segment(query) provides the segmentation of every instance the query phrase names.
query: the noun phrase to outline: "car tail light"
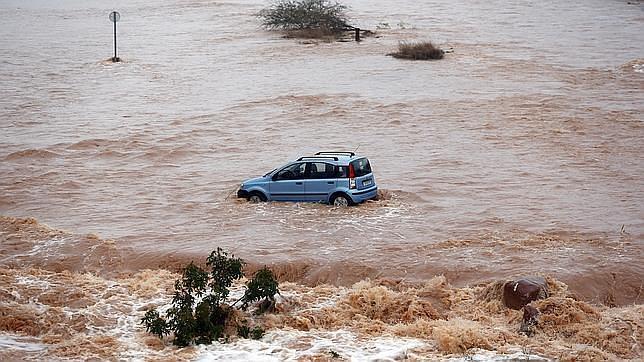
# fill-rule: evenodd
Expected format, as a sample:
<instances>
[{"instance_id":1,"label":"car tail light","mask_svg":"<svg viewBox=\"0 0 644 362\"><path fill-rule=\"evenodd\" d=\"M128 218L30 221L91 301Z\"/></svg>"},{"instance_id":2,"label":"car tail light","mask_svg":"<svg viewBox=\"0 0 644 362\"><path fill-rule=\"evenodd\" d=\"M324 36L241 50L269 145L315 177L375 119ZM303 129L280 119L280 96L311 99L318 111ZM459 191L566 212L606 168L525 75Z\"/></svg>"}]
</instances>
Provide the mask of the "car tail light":
<instances>
[{"instance_id":1,"label":"car tail light","mask_svg":"<svg viewBox=\"0 0 644 362\"><path fill-rule=\"evenodd\" d=\"M355 172L353 164L349 164L349 171L350 185L350 189L355 189L356 187Z\"/></svg>"}]
</instances>

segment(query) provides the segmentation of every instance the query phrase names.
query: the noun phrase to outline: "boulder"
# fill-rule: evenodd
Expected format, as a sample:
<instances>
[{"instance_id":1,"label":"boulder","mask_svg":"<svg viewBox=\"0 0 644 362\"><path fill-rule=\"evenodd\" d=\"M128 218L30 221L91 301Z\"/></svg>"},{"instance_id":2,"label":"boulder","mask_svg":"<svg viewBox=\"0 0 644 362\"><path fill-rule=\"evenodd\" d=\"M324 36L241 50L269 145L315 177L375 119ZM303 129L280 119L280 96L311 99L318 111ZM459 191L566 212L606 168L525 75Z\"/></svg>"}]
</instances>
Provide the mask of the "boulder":
<instances>
[{"instance_id":1,"label":"boulder","mask_svg":"<svg viewBox=\"0 0 644 362\"><path fill-rule=\"evenodd\" d=\"M544 278L540 277L526 277L517 280L506 282L503 288L503 302L505 306L512 309L519 310L534 300L547 298L549 294L547 284Z\"/></svg>"},{"instance_id":2,"label":"boulder","mask_svg":"<svg viewBox=\"0 0 644 362\"><path fill-rule=\"evenodd\" d=\"M535 331L535 327L538 322L539 311L534 307L530 305L526 305L523 309L523 317L519 332L524 334L529 337L533 335Z\"/></svg>"}]
</instances>

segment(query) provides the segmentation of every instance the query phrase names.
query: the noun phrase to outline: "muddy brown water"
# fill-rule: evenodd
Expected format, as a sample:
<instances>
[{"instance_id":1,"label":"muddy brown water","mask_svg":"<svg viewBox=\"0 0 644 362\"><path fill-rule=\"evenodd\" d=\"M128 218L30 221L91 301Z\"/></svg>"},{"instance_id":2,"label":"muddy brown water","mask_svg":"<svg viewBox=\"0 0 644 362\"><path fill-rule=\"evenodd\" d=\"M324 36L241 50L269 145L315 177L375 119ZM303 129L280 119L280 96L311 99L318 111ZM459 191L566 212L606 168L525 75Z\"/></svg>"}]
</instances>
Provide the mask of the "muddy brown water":
<instances>
[{"instance_id":1,"label":"muddy brown water","mask_svg":"<svg viewBox=\"0 0 644 362\"><path fill-rule=\"evenodd\" d=\"M346 278L385 276L423 278L444 272L464 281L538 271L581 277L588 273L640 275L644 193L642 153L643 76L641 72L642 12L641 5L599 2L585 6L545 3L534 7L515 3L481 4L349 3L359 26L378 30L378 36L362 42L303 44L261 30L253 15L263 5L259 2L214 3L184 2L160 6L132 3L118 5L124 17L119 25L122 63L105 62L112 41L101 4L59 3L10 3L3 5L2 60L1 214L35 218L49 225L79 233L95 233L129 247L128 257L134 265L171 256L202 255L219 245L253 261L286 263L299 262L333 268L324 279L341 283ZM339 211L322 205L286 204L245 205L230 195L241 180L261 174L293 158L322 149L354 149L371 158L379 185L388 200ZM442 62L407 62L384 56L400 41L430 39L453 51ZM546 247L522 248L522 240L544 233L562 241ZM441 247L450 239L475 239L464 247ZM365 272L355 274L356 264Z\"/></svg>"},{"instance_id":2,"label":"muddy brown water","mask_svg":"<svg viewBox=\"0 0 644 362\"><path fill-rule=\"evenodd\" d=\"M357 26L377 31L361 43L300 41L262 30L254 15L265 3L245 0L228 2L89 2L3 1L0 10L0 168L0 215L34 219L75 236L58 238L16 234L11 221L3 221L2 265L111 272L104 262L118 255L117 269L173 268L221 246L256 265L274 265L286 279L308 284L349 285L368 277L418 282L443 274L456 286L537 273L555 276L586 300L621 305L642 302L642 242L644 235L643 127L644 101L644 6L638 2L594 0L581 4L553 1L537 2L346 1ZM264 173L296 157L327 149L357 150L371 160L383 199L347 209L311 204L275 203L252 205L235 199L233 192L241 181ZM450 52L439 62L411 62L386 56L400 41L431 40ZM108 5L120 10L119 54L124 61L115 65L108 61L113 48ZM113 240L114 248L98 247L81 234L99 234L98 240ZM57 252L46 256L32 252L34 240Z\"/></svg>"}]
</instances>

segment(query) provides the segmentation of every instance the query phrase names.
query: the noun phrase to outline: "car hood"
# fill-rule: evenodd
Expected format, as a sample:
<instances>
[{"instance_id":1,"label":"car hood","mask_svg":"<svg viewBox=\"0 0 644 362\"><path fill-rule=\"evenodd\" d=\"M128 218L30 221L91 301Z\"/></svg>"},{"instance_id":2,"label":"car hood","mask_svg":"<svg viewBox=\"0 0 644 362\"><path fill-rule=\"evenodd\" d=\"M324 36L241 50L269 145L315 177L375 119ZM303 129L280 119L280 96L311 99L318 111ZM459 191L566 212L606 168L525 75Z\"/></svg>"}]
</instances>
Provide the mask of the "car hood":
<instances>
[{"instance_id":1,"label":"car hood","mask_svg":"<svg viewBox=\"0 0 644 362\"><path fill-rule=\"evenodd\" d=\"M244 186L245 185L250 184L260 183L261 182L265 182L270 178L268 177L257 177L255 178L250 179L243 181Z\"/></svg>"}]
</instances>

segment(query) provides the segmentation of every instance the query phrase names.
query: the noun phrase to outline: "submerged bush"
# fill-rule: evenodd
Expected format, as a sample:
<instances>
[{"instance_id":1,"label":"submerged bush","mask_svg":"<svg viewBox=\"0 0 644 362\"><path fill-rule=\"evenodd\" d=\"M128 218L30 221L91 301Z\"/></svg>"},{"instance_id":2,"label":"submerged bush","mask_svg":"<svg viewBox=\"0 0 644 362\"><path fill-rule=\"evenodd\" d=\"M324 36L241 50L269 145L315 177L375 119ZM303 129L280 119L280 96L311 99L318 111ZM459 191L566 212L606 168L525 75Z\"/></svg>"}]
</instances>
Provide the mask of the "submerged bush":
<instances>
[{"instance_id":1,"label":"submerged bush","mask_svg":"<svg viewBox=\"0 0 644 362\"><path fill-rule=\"evenodd\" d=\"M243 303L242 308L246 309L249 303L260 301L262 299L273 303L275 294L279 294L278 284L272 271L265 267L256 272L253 277L246 285L247 289L243 297Z\"/></svg>"},{"instance_id":2,"label":"submerged bush","mask_svg":"<svg viewBox=\"0 0 644 362\"><path fill-rule=\"evenodd\" d=\"M163 317L157 310L148 310L141 320L148 332L161 338L172 333L174 334L173 343L178 346L187 346L193 343L198 344L206 344L225 336L225 327L230 320L234 312L233 306L241 300L243 309L247 308L250 303L261 302L258 311L263 312L267 309L264 305L273 305L275 300L275 294L279 294L278 284L273 273L266 267L256 272L254 276L247 284L247 289L242 297L230 306L225 303L233 282L243 277L243 271L244 261L217 248L207 259L207 265L211 268L210 273L197 266L192 262L183 270L181 278L175 282L175 292L173 296L171 307ZM258 326L251 329L246 325L237 325L237 332L241 337L258 339L263 336L264 330Z\"/></svg>"},{"instance_id":3,"label":"submerged bush","mask_svg":"<svg viewBox=\"0 0 644 362\"><path fill-rule=\"evenodd\" d=\"M397 52L387 54L397 58L417 60L425 60L442 59L445 52L441 49L437 47L430 42L399 42L399 48Z\"/></svg>"},{"instance_id":4,"label":"submerged bush","mask_svg":"<svg viewBox=\"0 0 644 362\"><path fill-rule=\"evenodd\" d=\"M334 34L353 28L348 23L346 12L347 8L345 5L327 0L275 0L268 8L264 9L258 14L262 21L262 25L268 29L294 31L308 35L315 34L320 34L319 36Z\"/></svg>"}]
</instances>

